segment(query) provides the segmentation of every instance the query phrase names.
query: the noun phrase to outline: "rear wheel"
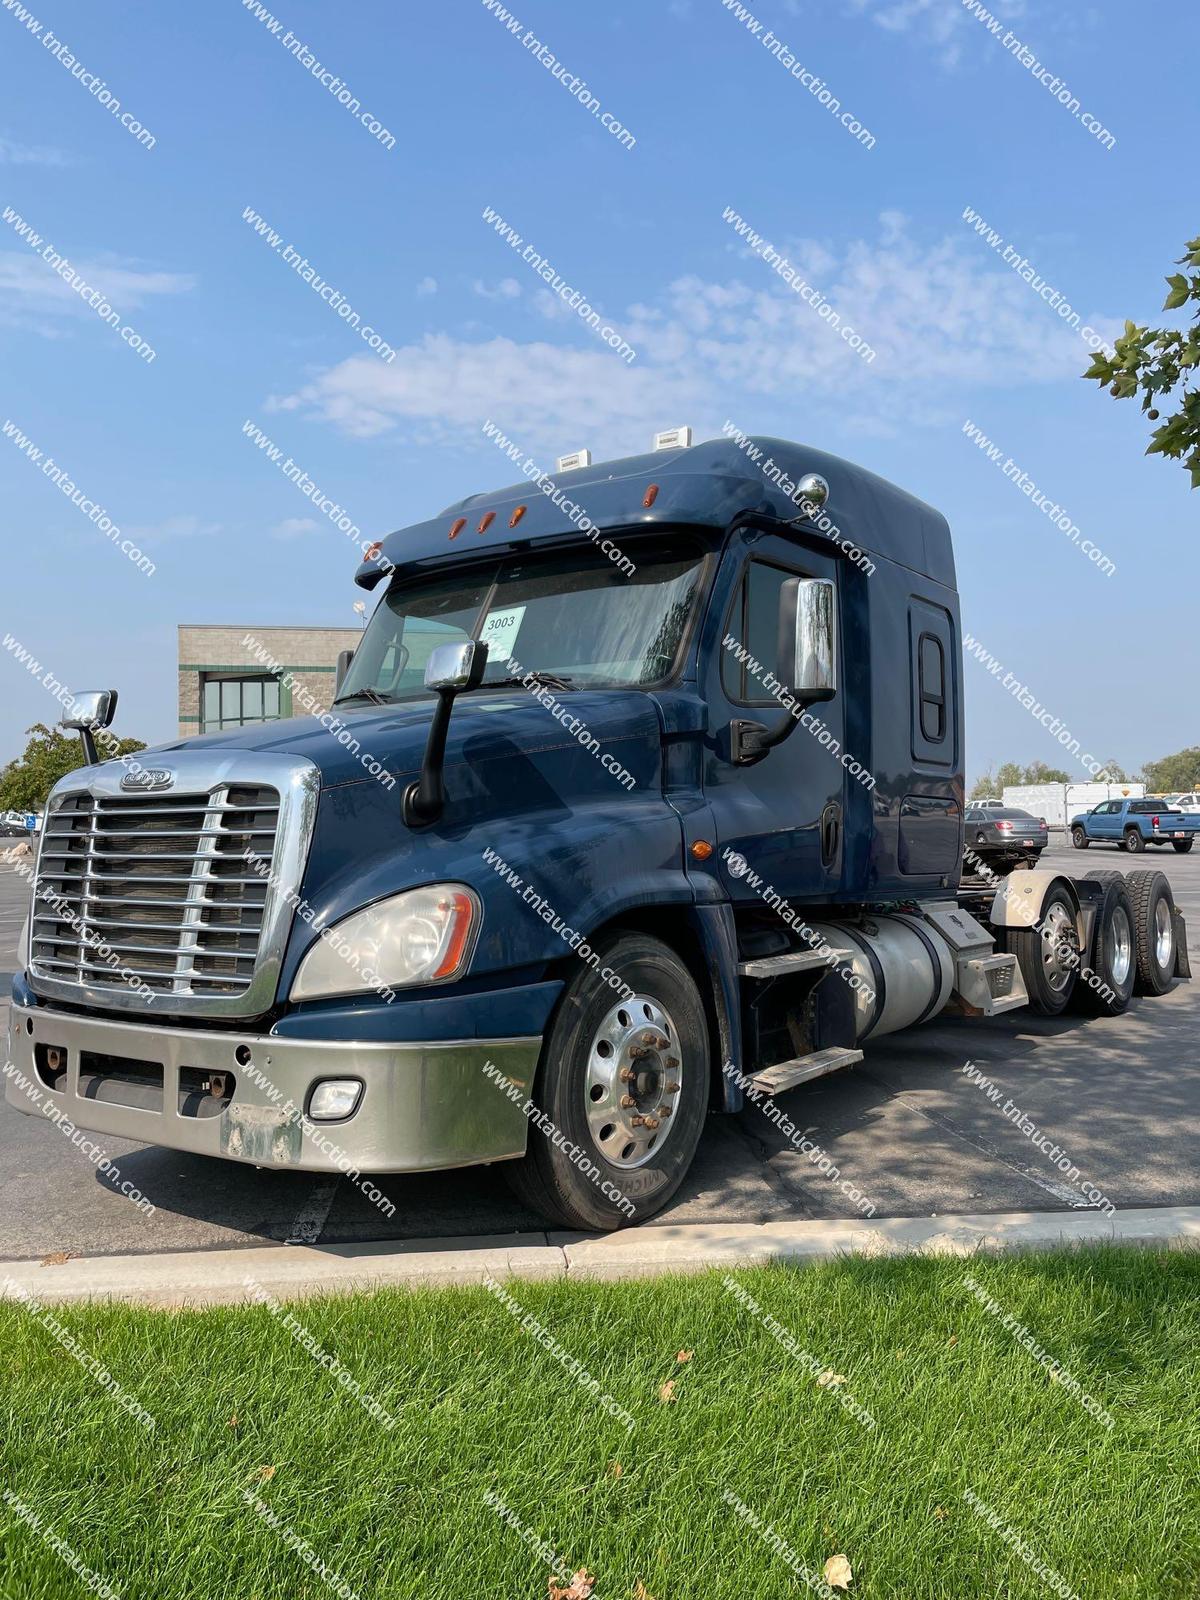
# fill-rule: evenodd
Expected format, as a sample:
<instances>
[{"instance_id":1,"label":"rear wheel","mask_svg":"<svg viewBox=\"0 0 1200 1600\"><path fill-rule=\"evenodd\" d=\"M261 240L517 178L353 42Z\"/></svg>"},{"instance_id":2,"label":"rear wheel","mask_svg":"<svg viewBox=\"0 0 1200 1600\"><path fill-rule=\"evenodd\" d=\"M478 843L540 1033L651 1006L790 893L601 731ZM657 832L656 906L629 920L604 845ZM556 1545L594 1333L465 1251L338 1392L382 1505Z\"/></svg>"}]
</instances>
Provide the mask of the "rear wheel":
<instances>
[{"instance_id":1,"label":"rear wheel","mask_svg":"<svg viewBox=\"0 0 1200 1600\"><path fill-rule=\"evenodd\" d=\"M1076 826L1072 828L1072 843L1075 849L1086 850L1090 842L1083 827L1081 826Z\"/></svg>"},{"instance_id":2,"label":"rear wheel","mask_svg":"<svg viewBox=\"0 0 1200 1600\"><path fill-rule=\"evenodd\" d=\"M1172 841L1174 850L1178 853L1182 854L1190 852L1193 846L1193 840L1190 839L1182 841Z\"/></svg>"},{"instance_id":3,"label":"rear wheel","mask_svg":"<svg viewBox=\"0 0 1200 1600\"><path fill-rule=\"evenodd\" d=\"M1091 965L1082 972L1074 996L1077 1009L1099 1015L1117 1016L1126 1010L1132 996L1137 973L1135 914L1123 874L1113 874L1113 881L1105 882L1103 898L1097 910L1093 931Z\"/></svg>"},{"instance_id":4,"label":"rear wheel","mask_svg":"<svg viewBox=\"0 0 1200 1600\"><path fill-rule=\"evenodd\" d=\"M1142 853L1145 849L1145 841L1140 831L1135 828L1126 830L1123 841L1125 849L1130 853Z\"/></svg>"},{"instance_id":5,"label":"rear wheel","mask_svg":"<svg viewBox=\"0 0 1200 1600\"><path fill-rule=\"evenodd\" d=\"M1006 928L999 931L998 941L1006 951L1016 955L1032 1008L1044 1015L1056 1015L1063 1011L1075 987L1079 968L1079 951L1075 909L1071 896L1060 883L1051 889L1044 902L1038 924L1032 928Z\"/></svg>"},{"instance_id":6,"label":"rear wheel","mask_svg":"<svg viewBox=\"0 0 1200 1600\"><path fill-rule=\"evenodd\" d=\"M599 962L626 986L623 999L590 965L581 965L569 981L545 1042L532 1099L550 1127L531 1121L527 1154L518 1162L505 1164L505 1175L521 1200L559 1227L604 1231L646 1220L664 1206L681 1183L693 1157L707 1111L710 1051L707 1026L700 994L687 968L667 945L640 933L617 933L595 947Z\"/></svg>"},{"instance_id":7,"label":"rear wheel","mask_svg":"<svg viewBox=\"0 0 1200 1600\"><path fill-rule=\"evenodd\" d=\"M1161 870L1129 873L1126 883L1134 915L1137 969L1136 993L1161 995L1171 987L1175 968L1174 902L1169 882Z\"/></svg>"}]
</instances>

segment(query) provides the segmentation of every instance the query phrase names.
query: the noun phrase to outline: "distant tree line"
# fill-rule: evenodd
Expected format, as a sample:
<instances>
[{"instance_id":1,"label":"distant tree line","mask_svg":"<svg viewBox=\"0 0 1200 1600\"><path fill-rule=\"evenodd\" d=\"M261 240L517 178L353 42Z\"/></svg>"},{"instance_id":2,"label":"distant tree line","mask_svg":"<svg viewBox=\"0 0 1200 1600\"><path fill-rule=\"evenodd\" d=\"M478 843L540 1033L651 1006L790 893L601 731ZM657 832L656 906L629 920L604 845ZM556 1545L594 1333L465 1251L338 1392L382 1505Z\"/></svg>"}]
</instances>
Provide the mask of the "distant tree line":
<instances>
[{"instance_id":1,"label":"distant tree line","mask_svg":"<svg viewBox=\"0 0 1200 1600\"><path fill-rule=\"evenodd\" d=\"M1193 746L1158 760L1145 763L1141 773L1128 773L1115 761L1104 763L1093 781L1126 782L1143 782L1150 793L1180 792L1200 788L1200 746ZM980 776L970 790L969 798L973 800L991 796L1002 797L1005 787L1051 783L1076 783L1085 781L1078 772L1070 773L1039 761L1023 767L1014 762L1004 762L996 770L989 769Z\"/></svg>"},{"instance_id":2,"label":"distant tree line","mask_svg":"<svg viewBox=\"0 0 1200 1600\"><path fill-rule=\"evenodd\" d=\"M52 787L60 778L85 764L79 736L38 723L26 730L30 737L22 757L10 761L0 772L0 811L32 812L41 810ZM144 749L144 743L135 739L106 740L102 752L102 759L114 758Z\"/></svg>"}]
</instances>

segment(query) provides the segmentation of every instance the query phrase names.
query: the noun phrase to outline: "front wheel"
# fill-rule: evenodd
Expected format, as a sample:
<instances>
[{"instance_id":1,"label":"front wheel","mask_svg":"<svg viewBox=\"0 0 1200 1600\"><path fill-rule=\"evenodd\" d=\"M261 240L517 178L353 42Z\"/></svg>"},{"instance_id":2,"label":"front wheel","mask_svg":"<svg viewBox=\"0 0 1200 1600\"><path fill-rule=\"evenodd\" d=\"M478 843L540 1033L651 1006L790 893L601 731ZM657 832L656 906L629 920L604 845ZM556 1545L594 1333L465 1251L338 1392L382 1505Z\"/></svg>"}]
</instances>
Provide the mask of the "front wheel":
<instances>
[{"instance_id":1,"label":"front wheel","mask_svg":"<svg viewBox=\"0 0 1200 1600\"><path fill-rule=\"evenodd\" d=\"M1128 829L1124 836L1124 847L1128 853L1142 853L1145 849L1145 840L1138 829Z\"/></svg>"},{"instance_id":2,"label":"front wheel","mask_svg":"<svg viewBox=\"0 0 1200 1600\"><path fill-rule=\"evenodd\" d=\"M708 1030L699 990L685 965L669 947L646 934L617 932L595 946L596 968L583 962L570 978L546 1038L532 1097L540 1116L531 1116L526 1156L503 1169L520 1200L560 1227L602 1232L646 1220L662 1209L682 1182L695 1152L708 1107L710 1060ZM604 967L622 986L619 991L599 975Z\"/></svg>"},{"instance_id":3,"label":"front wheel","mask_svg":"<svg viewBox=\"0 0 1200 1600\"><path fill-rule=\"evenodd\" d=\"M1072 830L1072 843L1074 847L1079 850L1086 850L1090 842L1083 827L1079 826L1075 826Z\"/></svg>"}]
</instances>

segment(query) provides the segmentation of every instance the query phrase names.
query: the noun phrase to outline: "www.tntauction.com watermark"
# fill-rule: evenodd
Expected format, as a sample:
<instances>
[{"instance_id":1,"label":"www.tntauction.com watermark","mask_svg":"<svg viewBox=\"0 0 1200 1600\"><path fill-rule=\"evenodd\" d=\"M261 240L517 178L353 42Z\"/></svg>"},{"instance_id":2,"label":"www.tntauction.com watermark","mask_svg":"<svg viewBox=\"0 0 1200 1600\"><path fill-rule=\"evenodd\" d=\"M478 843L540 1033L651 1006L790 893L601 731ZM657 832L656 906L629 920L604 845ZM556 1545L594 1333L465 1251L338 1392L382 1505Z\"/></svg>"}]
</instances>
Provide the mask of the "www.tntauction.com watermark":
<instances>
[{"instance_id":1,"label":"www.tntauction.com watermark","mask_svg":"<svg viewBox=\"0 0 1200 1600\"><path fill-rule=\"evenodd\" d=\"M290 456L283 460L283 451L249 419L242 426L243 433L301 492L324 515L358 548L365 559L375 559L380 570L386 577L396 570L390 561L378 554L378 541L364 537L361 529L346 513L343 507L326 494Z\"/></svg>"},{"instance_id":2,"label":"www.tntauction.com watermark","mask_svg":"<svg viewBox=\"0 0 1200 1600\"><path fill-rule=\"evenodd\" d=\"M483 1073L515 1104L519 1104L526 1119L556 1147L562 1151L582 1175L597 1185L604 1197L613 1200L623 1215L632 1218L636 1212L636 1206L614 1185L607 1179L585 1150L568 1138L544 1112L540 1110L528 1095L489 1060L483 1064Z\"/></svg>"},{"instance_id":3,"label":"www.tntauction.com watermark","mask_svg":"<svg viewBox=\"0 0 1200 1600\"><path fill-rule=\"evenodd\" d=\"M525 1329L543 1346L607 1413L622 1422L628 1433L636 1426L635 1419L608 1394L577 1358L567 1352L532 1313L526 1312L509 1292L489 1274L483 1278L483 1285Z\"/></svg>"},{"instance_id":4,"label":"www.tntauction.com watermark","mask_svg":"<svg viewBox=\"0 0 1200 1600\"><path fill-rule=\"evenodd\" d=\"M323 87L369 131L382 146L390 151L396 144L395 136L369 111L362 111L360 102L341 79L323 65L306 44L289 30L284 31L284 25L258 0L242 0L243 5L268 31Z\"/></svg>"},{"instance_id":5,"label":"www.tntauction.com watermark","mask_svg":"<svg viewBox=\"0 0 1200 1600\"><path fill-rule=\"evenodd\" d=\"M357 331L368 347L389 364L394 362L397 352L370 325L363 325L359 314L340 292L320 276L315 267L289 243L285 242L253 208L245 207L241 215L271 247L322 300L335 310L345 324Z\"/></svg>"},{"instance_id":6,"label":"www.tntauction.com watermark","mask_svg":"<svg viewBox=\"0 0 1200 1600\"><path fill-rule=\"evenodd\" d=\"M546 258L540 255L532 244L527 244L523 240L498 212L489 206L483 210L483 220L491 223L497 234L507 242L512 249L520 251L522 260L529 264L550 289L592 329L629 365L636 359L636 352L615 329L605 323L580 291L576 290L561 277Z\"/></svg>"},{"instance_id":7,"label":"www.tntauction.com watermark","mask_svg":"<svg viewBox=\"0 0 1200 1600\"><path fill-rule=\"evenodd\" d=\"M587 83L575 74L568 75L567 67L533 34L533 29L523 29L522 23L497 0L482 0L485 9L492 13L510 35L520 35L520 43L587 110L626 148L633 149L637 139L611 113L601 110L601 101L588 91Z\"/></svg>"},{"instance_id":8,"label":"www.tntauction.com watermark","mask_svg":"<svg viewBox=\"0 0 1200 1600\"><path fill-rule=\"evenodd\" d=\"M339 1387L356 1400L370 1416L389 1432L396 1426L396 1418L386 1411L377 1399L370 1395L335 1355L324 1349L316 1338L287 1307L282 1304L259 1282L249 1274L241 1281L255 1303L266 1306L270 1314L311 1357L336 1380Z\"/></svg>"},{"instance_id":9,"label":"www.tntauction.com watermark","mask_svg":"<svg viewBox=\"0 0 1200 1600\"><path fill-rule=\"evenodd\" d=\"M755 1531L766 1545L785 1562L792 1572L805 1586L825 1600L845 1600L818 1573L811 1569L770 1523L765 1521L734 1493L728 1489L722 1489L722 1498L735 1512L741 1521Z\"/></svg>"},{"instance_id":10,"label":"www.tntauction.com watermark","mask_svg":"<svg viewBox=\"0 0 1200 1600\"><path fill-rule=\"evenodd\" d=\"M1049 501L1033 480L1009 457L1001 461L1002 447L996 445L969 419L963 424L962 432L984 452L989 462L997 466L1079 549L1102 574L1110 576L1116 573L1116 565L1090 540L1081 538L1081 530L1058 503Z\"/></svg>"},{"instance_id":11,"label":"www.tntauction.com watermark","mask_svg":"<svg viewBox=\"0 0 1200 1600\"><path fill-rule=\"evenodd\" d=\"M1079 740L1073 736L1069 728L1036 698L1033 693L997 660L973 634L963 633L963 655L977 660L1033 717L1055 737L1066 752L1076 758L1093 779L1106 771L1103 764L1082 751Z\"/></svg>"},{"instance_id":12,"label":"www.tntauction.com watermark","mask_svg":"<svg viewBox=\"0 0 1200 1600\"><path fill-rule=\"evenodd\" d=\"M242 1498L268 1526L280 1534L284 1545L301 1560L306 1567L326 1583L339 1600L360 1600L358 1594L340 1574L317 1555L316 1550L250 1489L241 1489Z\"/></svg>"},{"instance_id":13,"label":"www.tntauction.com watermark","mask_svg":"<svg viewBox=\"0 0 1200 1600\"><path fill-rule=\"evenodd\" d=\"M44 456L42 451L10 420L6 420L0 431L16 445L26 456L111 542L147 576L153 575L157 566L130 540L122 538L120 529L108 515L104 507L87 497L69 476L66 468L56 465L52 457Z\"/></svg>"},{"instance_id":14,"label":"www.tntauction.com watermark","mask_svg":"<svg viewBox=\"0 0 1200 1600\"><path fill-rule=\"evenodd\" d=\"M962 0L963 5L1031 74L1055 98L1107 149L1115 148L1116 139L1094 116L1081 111L1080 103L1063 80L1041 64L1036 55L978 0Z\"/></svg>"},{"instance_id":15,"label":"www.tntauction.com watermark","mask_svg":"<svg viewBox=\"0 0 1200 1600\"><path fill-rule=\"evenodd\" d=\"M50 1123L66 1136L71 1144L80 1150L121 1196L130 1200L137 1210L150 1217L156 1213L156 1207L136 1186L121 1178L119 1168L89 1133L77 1127L66 1114L40 1086L32 1081L11 1061L6 1061L0 1069L6 1077Z\"/></svg>"},{"instance_id":16,"label":"www.tntauction.com watermark","mask_svg":"<svg viewBox=\"0 0 1200 1600\"><path fill-rule=\"evenodd\" d=\"M40 1537L46 1545L68 1565L87 1591L102 1600L121 1600L120 1592L92 1568L88 1567L70 1545L36 1511L20 1500L13 1491L6 1489L2 1492L3 1501L16 1517Z\"/></svg>"},{"instance_id":17,"label":"www.tntauction.com watermark","mask_svg":"<svg viewBox=\"0 0 1200 1600\"><path fill-rule=\"evenodd\" d=\"M39 234L10 206L6 206L2 214L3 220L13 226L19 236L36 251L52 270L77 293L82 301L108 325L118 330L119 338L146 362L151 363L156 359L156 351L131 326L122 323L120 316L106 299L103 291L92 287L75 271L70 262Z\"/></svg>"},{"instance_id":18,"label":"www.tntauction.com watermark","mask_svg":"<svg viewBox=\"0 0 1200 1600\"><path fill-rule=\"evenodd\" d=\"M503 451L510 460L519 465L522 475L531 480L537 487L580 531L584 533L620 571L630 576L636 573L636 565L610 540L602 536L597 526L577 503L567 497L557 483L488 419L482 429L483 433Z\"/></svg>"},{"instance_id":19,"label":"www.tntauction.com watermark","mask_svg":"<svg viewBox=\"0 0 1200 1600\"><path fill-rule=\"evenodd\" d=\"M1072 1590L1066 1580L1039 1555L1022 1535L1003 1520L999 1513L968 1488L961 1495L971 1508L994 1532L998 1532L1003 1540L1031 1570L1040 1583L1061 1600L1080 1600L1080 1596Z\"/></svg>"},{"instance_id":20,"label":"www.tntauction.com watermark","mask_svg":"<svg viewBox=\"0 0 1200 1600\"><path fill-rule=\"evenodd\" d=\"M764 1091L753 1083L753 1079L729 1061L723 1063L722 1072L768 1120L772 1122L796 1150L803 1155L839 1189L864 1216L874 1217L877 1208L852 1181L841 1177L840 1169L816 1142L808 1138L807 1131L798 1129L771 1097L763 1098Z\"/></svg>"},{"instance_id":21,"label":"www.tntauction.com watermark","mask_svg":"<svg viewBox=\"0 0 1200 1600\"><path fill-rule=\"evenodd\" d=\"M157 1421L112 1375L97 1358L91 1355L49 1309L19 1283L6 1275L2 1288L2 1298L14 1299L33 1315L55 1340L116 1402L125 1411L147 1430L153 1432Z\"/></svg>"},{"instance_id":22,"label":"www.tntauction.com watermark","mask_svg":"<svg viewBox=\"0 0 1200 1600\"><path fill-rule=\"evenodd\" d=\"M794 501L798 508L807 508L806 531L809 524L828 538L852 563L870 577L876 570L876 564L843 535L824 509L808 506L797 485L783 469L754 444L752 436L746 434L727 419L722 426L722 433L733 441L769 482Z\"/></svg>"},{"instance_id":23,"label":"www.tntauction.com watermark","mask_svg":"<svg viewBox=\"0 0 1200 1600\"><path fill-rule=\"evenodd\" d=\"M777 274L805 303L811 305L823 322L869 365L873 362L877 352L848 324L843 324L839 313L817 288L802 278L796 268L767 241L747 224L739 213L726 205L721 219L732 225L737 233Z\"/></svg>"},{"instance_id":24,"label":"www.tntauction.com watermark","mask_svg":"<svg viewBox=\"0 0 1200 1600\"><path fill-rule=\"evenodd\" d=\"M877 140L870 130L849 112L842 112L840 101L829 90L822 79L800 61L787 45L770 30L763 34L764 24L738 0L721 0L722 5L735 19L743 24L750 36L756 38L775 58L820 104L867 149L873 149Z\"/></svg>"},{"instance_id":25,"label":"www.tntauction.com watermark","mask_svg":"<svg viewBox=\"0 0 1200 1600\"><path fill-rule=\"evenodd\" d=\"M731 1275L727 1274L722 1279L724 1288L753 1316L789 1354L808 1370L820 1389L834 1396L842 1409L869 1431L876 1427L876 1418L856 1400L851 1393L843 1388L844 1377L812 1355L800 1345L794 1336L768 1312Z\"/></svg>"},{"instance_id":26,"label":"www.tntauction.com watermark","mask_svg":"<svg viewBox=\"0 0 1200 1600\"><path fill-rule=\"evenodd\" d=\"M101 79L76 58L66 43L58 38L40 22L36 16L17 0L0 0L0 5L11 13L40 44L117 120L121 126L131 133L144 148L151 149L156 145L156 137L128 112L121 112L121 101L108 89L106 80Z\"/></svg>"},{"instance_id":27,"label":"www.tntauction.com watermark","mask_svg":"<svg viewBox=\"0 0 1200 1600\"><path fill-rule=\"evenodd\" d=\"M316 717L322 727L356 758L368 773L390 792L395 787L396 779L369 751L364 752L360 742L348 729L343 719L331 712L311 690L307 688L295 672L285 668L254 635L248 633L243 636L241 645L257 662L263 665L293 697L293 707L297 700L305 710Z\"/></svg>"},{"instance_id":28,"label":"www.tntauction.com watermark","mask_svg":"<svg viewBox=\"0 0 1200 1600\"><path fill-rule=\"evenodd\" d=\"M1024 256L987 225L986 220L970 207L965 207L961 218L972 225L976 234L984 238L991 248L1001 254L1002 259L1054 310L1067 326L1080 333L1082 339L1093 352L1102 350L1109 355L1113 355L1113 347L1090 326L1083 326L1081 318L1062 294L1044 279Z\"/></svg>"},{"instance_id":29,"label":"www.tntauction.com watermark","mask_svg":"<svg viewBox=\"0 0 1200 1600\"><path fill-rule=\"evenodd\" d=\"M593 969L622 999L631 1000L635 992L611 969L601 963L600 958L581 933L568 926L546 898L512 869L500 855L489 846L482 851L482 858L514 892L520 893L522 900L532 908L578 957Z\"/></svg>"}]
</instances>

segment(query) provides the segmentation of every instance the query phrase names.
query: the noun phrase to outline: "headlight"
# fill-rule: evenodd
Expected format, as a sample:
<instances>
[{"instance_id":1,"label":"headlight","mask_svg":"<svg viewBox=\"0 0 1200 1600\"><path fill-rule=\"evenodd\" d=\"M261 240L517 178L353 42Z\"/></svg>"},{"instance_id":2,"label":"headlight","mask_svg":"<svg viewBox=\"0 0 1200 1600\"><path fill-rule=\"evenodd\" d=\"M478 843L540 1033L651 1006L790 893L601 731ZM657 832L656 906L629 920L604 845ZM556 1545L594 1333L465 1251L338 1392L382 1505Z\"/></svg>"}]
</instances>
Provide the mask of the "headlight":
<instances>
[{"instance_id":1,"label":"headlight","mask_svg":"<svg viewBox=\"0 0 1200 1600\"><path fill-rule=\"evenodd\" d=\"M477 936L482 913L475 893L459 885L435 885L395 895L354 913L326 929L301 962L289 995L293 1001L361 991L449 981L459 976L467 965Z\"/></svg>"}]
</instances>

